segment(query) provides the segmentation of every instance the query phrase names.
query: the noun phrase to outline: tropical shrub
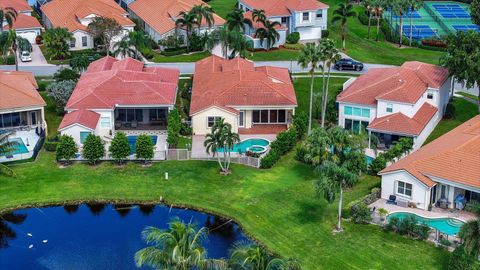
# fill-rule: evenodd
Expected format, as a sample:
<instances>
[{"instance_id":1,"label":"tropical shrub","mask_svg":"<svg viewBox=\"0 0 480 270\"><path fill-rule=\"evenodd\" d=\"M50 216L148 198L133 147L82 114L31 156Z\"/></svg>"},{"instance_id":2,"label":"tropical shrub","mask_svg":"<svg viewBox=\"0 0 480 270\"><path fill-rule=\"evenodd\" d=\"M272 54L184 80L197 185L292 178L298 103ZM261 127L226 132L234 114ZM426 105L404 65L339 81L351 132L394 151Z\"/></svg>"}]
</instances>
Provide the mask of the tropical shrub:
<instances>
[{"instance_id":1,"label":"tropical shrub","mask_svg":"<svg viewBox=\"0 0 480 270\"><path fill-rule=\"evenodd\" d=\"M185 48L178 48L180 49L169 50L165 50L160 53L164 56L174 56L183 54L187 53L187 49Z\"/></svg>"},{"instance_id":2,"label":"tropical shrub","mask_svg":"<svg viewBox=\"0 0 480 270\"><path fill-rule=\"evenodd\" d=\"M408 216L402 219L395 218L391 218L387 224L384 227L385 230L392 231L400 234L405 235L411 238L419 239L423 240L427 239L429 234L430 228L427 224L420 224L417 219L417 218L413 216Z\"/></svg>"},{"instance_id":3,"label":"tropical shrub","mask_svg":"<svg viewBox=\"0 0 480 270\"><path fill-rule=\"evenodd\" d=\"M365 203L361 202L361 203L353 205L350 210L351 218L354 223L362 224L366 224L370 222L372 220L371 213L370 209L368 207Z\"/></svg>"},{"instance_id":4,"label":"tropical shrub","mask_svg":"<svg viewBox=\"0 0 480 270\"><path fill-rule=\"evenodd\" d=\"M181 125L180 134L184 136L188 136L192 135L193 132L192 127L191 127L186 123L182 123Z\"/></svg>"},{"instance_id":5,"label":"tropical shrub","mask_svg":"<svg viewBox=\"0 0 480 270\"><path fill-rule=\"evenodd\" d=\"M171 148L175 148L178 144L180 137L180 133L182 126L180 115L177 109L176 109L169 111L168 117L167 132L168 130L167 141L168 143Z\"/></svg>"},{"instance_id":6,"label":"tropical shrub","mask_svg":"<svg viewBox=\"0 0 480 270\"><path fill-rule=\"evenodd\" d=\"M451 253L448 266L448 270L476 270L480 269L480 266L478 260L476 260L474 256L470 255L467 254L464 250L463 246L459 246Z\"/></svg>"},{"instance_id":7,"label":"tropical shrub","mask_svg":"<svg viewBox=\"0 0 480 270\"><path fill-rule=\"evenodd\" d=\"M72 137L68 135L64 135L60 137L60 141L57 147L56 152L56 157L57 161L63 161L65 165L69 163L71 159L75 158L77 151L78 153L78 148Z\"/></svg>"},{"instance_id":8,"label":"tropical shrub","mask_svg":"<svg viewBox=\"0 0 480 270\"><path fill-rule=\"evenodd\" d=\"M366 25L368 25L369 18L366 11L362 11L358 13L358 18L361 23L361 24Z\"/></svg>"},{"instance_id":9,"label":"tropical shrub","mask_svg":"<svg viewBox=\"0 0 480 270\"><path fill-rule=\"evenodd\" d=\"M51 28L45 31L42 36L43 38L43 42L46 48L48 56L49 56L50 60L55 59L64 59L70 55L69 48L69 42L73 37L71 33L69 32L67 28L63 28L57 27L59 28Z\"/></svg>"},{"instance_id":10,"label":"tropical shrub","mask_svg":"<svg viewBox=\"0 0 480 270\"><path fill-rule=\"evenodd\" d=\"M298 43L300 39L300 35L299 32L293 32L289 34L288 34L286 38L286 43L291 44L296 44Z\"/></svg>"},{"instance_id":11,"label":"tropical shrub","mask_svg":"<svg viewBox=\"0 0 480 270\"><path fill-rule=\"evenodd\" d=\"M135 154L137 159L143 160L144 164L148 160L152 159L154 155L153 143L151 137L147 135L139 135L136 142Z\"/></svg>"},{"instance_id":12,"label":"tropical shrub","mask_svg":"<svg viewBox=\"0 0 480 270\"><path fill-rule=\"evenodd\" d=\"M281 132L278 134L276 139L272 142L270 146L272 150L276 150L277 151L279 155L283 155L289 151L294 147L296 143L298 138L296 129L292 127L286 131Z\"/></svg>"},{"instance_id":13,"label":"tropical shrub","mask_svg":"<svg viewBox=\"0 0 480 270\"><path fill-rule=\"evenodd\" d=\"M68 68L62 68L55 72L53 76L54 80L58 82L63 81L71 80L76 82L80 78L80 74L76 71L72 69Z\"/></svg>"},{"instance_id":14,"label":"tropical shrub","mask_svg":"<svg viewBox=\"0 0 480 270\"><path fill-rule=\"evenodd\" d=\"M305 46L305 45L300 43L292 44L285 43L283 46L285 49L294 50L302 50Z\"/></svg>"},{"instance_id":15,"label":"tropical shrub","mask_svg":"<svg viewBox=\"0 0 480 270\"><path fill-rule=\"evenodd\" d=\"M454 119L455 117L455 107L452 102L449 102L447 105L444 116L443 118L446 119Z\"/></svg>"},{"instance_id":16,"label":"tropical shrub","mask_svg":"<svg viewBox=\"0 0 480 270\"><path fill-rule=\"evenodd\" d=\"M182 37L176 34L174 34L160 40L159 43L160 46L164 47L164 49L177 49L183 46L184 45L184 41Z\"/></svg>"},{"instance_id":17,"label":"tropical shrub","mask_svg":"<svg viewBox=\"0 0 480 270\"><path fill-rule=\"evenodd\" d=\"M382 170L386 167L386 161L383 155L379 154L372 162L369 166L368 169L369 174L375 176Z\"/></svg>"},{"instance_id":18,"label":"tropical shrub","mask_svg":"<svg viewBox=\"0 0 480 270\"><path fill-rule=\"evenodd\" d=\"M55 101L57 113L61 114L64 112L64 108L66 105L74 89L76 84L75 82L70 80L68 80L64 81L54 82L47 86L47 90L48 96L52 98Z\"/></svg>"},{"instance_id":19,"label":"tropical shrub","mask_svg":"<svg viewBox=\"0 0 480 270\"><path fill-rule=\"evenodd\" d=\"M321 31L321 37L324 38L328 38L329 36L329 30L327 29L325 29Z\"/></svg>"},{"instance_id":20,"label":"tropical shrub","mask_svg":"<svg viewBox=\"0 0 480 270\"><path fill-rule=\"evenodd\" d=\"M119 164L120 164L129 156L131 152L131 148L126 135L122 132L117 132L112 140L112 141L109 147L109 152L110 152L113 159Z\"/></svg>"},{"instance_id":21,"label":"tropical shrub","mask_svg":"<svg viewBox=\"0 0 480 270\"><path fill-rule=\"evenodd\" d=\"M308 118L307 114L302 112L295 115L294 114L293 121L293 125L295 126L299 140L302 139L305 134L306 134L308 126Z\"/></svg>"},{"instance_id":22,"label":"tropical shrub","mask_svg":"<svg viewBox=\"0 0 480 270\"><path fill-rule=\"evenodd\" d=\"M280 158L280 155L276 150L272 149L261 159L260 164L260 168L264 169L273 167Z\"/></svg>"},{"instance_id":23,"label":"tropical shrub","mask_svg":"<svg viewBox=\"0 0 480 270\"><path fill-rule=\"evenodd\" d=\"M53 141L45 141L44 146L45 150L50 152L54 152L56 151L59 144L59 142Z\"/></svg>"},{"instance_id":24,"label":"tropical shrub","mask_svg":"<svg viewBox=\"0 0 480 270\"><path fill-rule=\"evenodd\" d=\"M105 156L105 149L104 144L100 136L92 135L94 134L89 134L86 138L83 144L83 147L82 156L92 165L96 164L101 158Z\"/></svg>"}]
</instances>

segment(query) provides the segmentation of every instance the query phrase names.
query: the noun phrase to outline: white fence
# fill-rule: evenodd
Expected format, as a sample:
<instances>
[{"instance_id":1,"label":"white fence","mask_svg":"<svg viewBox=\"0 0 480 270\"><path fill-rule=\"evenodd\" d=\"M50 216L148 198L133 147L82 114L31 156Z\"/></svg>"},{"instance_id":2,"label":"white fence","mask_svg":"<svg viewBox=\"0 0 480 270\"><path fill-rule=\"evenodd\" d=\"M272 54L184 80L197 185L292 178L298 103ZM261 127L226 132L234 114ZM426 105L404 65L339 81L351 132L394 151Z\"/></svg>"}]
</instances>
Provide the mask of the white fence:
<instances>
[{"instance_id":1,"label":"white fence","mask_svg":"<svg viewBox=\"0 0 480 270\"><path fill-rule=\"evenodd\" d=\"M178 161L188 160L198 160L217 161L217 157L213 157L193 158L191 156L191 151L187 149L170 149L164 150L154 151L154 156L151 161L180 160ZM231 162L234 163L241 164L257 168L261 167L260 166L260 162L261 158L257 158L245 156L237 156L231 158ZM80 155L79 155L73 160L80 161L85 161L87 160ZM111 161L114 159L109 155L100 159L106 161ZM126 158L132 161L136 160L135 154Z\"/></svg>"}]
</instances>

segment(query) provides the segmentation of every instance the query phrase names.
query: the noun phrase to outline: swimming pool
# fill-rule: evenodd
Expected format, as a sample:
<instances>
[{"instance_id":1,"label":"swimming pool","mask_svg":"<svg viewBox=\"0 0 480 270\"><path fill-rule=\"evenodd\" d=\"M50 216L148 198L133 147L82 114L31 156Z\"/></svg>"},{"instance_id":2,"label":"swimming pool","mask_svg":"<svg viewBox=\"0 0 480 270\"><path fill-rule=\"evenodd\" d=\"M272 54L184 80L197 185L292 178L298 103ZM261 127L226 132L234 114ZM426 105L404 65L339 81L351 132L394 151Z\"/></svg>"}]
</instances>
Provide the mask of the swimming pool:
<instances>
[{"instance_id":1,"label":"swimming pool","mask_svg":"<svg viewBox=\"0 0 480 270\"><path fill-rule=\"evenodd\" d=\"M12 143L12 147L11 145L12 150L8 155L24 154L29 152L26 146L21 138L9 138L8 140Z\"/></svg>"},{"instance_id":2,"label":"swimming pool","mask_svg":"<svg viewBox=\"0 0 480 270\"><path fill-rule=\"evenodd\" d=\"M256 153L262 153L266 151L266 147L271 143L268 140L259 138L250 138L252 139L247 139L239 143L235 144L232 150L232 152L246 153L249 150ZM225 149L221 148L217 150L218 152L223 153Z\"/></svg>"},{"instance_id":3,"label":"swimming pool","mask_svg":"<svg viewBox=\"0 0 480 270\"><path fill-rule=\"evenodd\" d=\"M138 136L127 136L128 142L130 146L131 152L132 155L135 152L136 142L138 138ZM152 141L154 147L157 143L158 136L153 135L151 137Z\"/></svg>"},{"instance_id":4,"label":"swimming pool","mask_svg":"<svg viewBox=\"0 0 480 270\"><path fill-rule=\"evenodd\" d=\"M398 218L401 220L409 216L414 216L420 223L424 223L433 228L441 232L451 236L458 235L461 227L464 223L463 221L453 218L428 218L417 215L413 213L407 212L395 212L387 216L387 221L394 217Z\"/></svg>"}]
</instances>

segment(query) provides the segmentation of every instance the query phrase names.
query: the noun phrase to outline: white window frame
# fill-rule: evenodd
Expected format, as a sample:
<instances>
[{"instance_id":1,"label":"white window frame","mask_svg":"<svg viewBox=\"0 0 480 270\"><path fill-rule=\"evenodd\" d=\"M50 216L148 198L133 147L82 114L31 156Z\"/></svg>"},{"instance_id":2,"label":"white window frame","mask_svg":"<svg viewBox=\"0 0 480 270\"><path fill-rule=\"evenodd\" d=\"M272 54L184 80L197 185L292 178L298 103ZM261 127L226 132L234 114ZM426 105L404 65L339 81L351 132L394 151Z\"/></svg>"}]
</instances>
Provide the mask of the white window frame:
<instances>
[{"instance_id":1,"label":"white window frame","mask_svg":"<svg viewBox=\"0 0 480 270\"><path fill-rule=\"evenodd\" d=\"M386 110L386 112L391 113L393 112L393 104L391 103L387 103Z\"/></svg>"},{"instance_id":2,"label":"white window frame","mask_svg":"<svg viewBox=\"0 0 480 270\"><path fill-rule=\"evenodd\" d=\"M396 189L396 194L400 195L401 196L411 198L413 194L413 184L406 182L397 180ZM407 194L406 190L410 190L410 195ZM403 194L400 190L401 187L403 190ZM408 184L411 187L409 188L408 189Z\"/></svg>"},{"instance_id":3,"label":"white window frame","mask_svg":"<svg viewBox=\"0 0 480 270\"><path fill-rule=\"evenodd\" d=\"M74 38L73 37L70 41L70 45L69 43L70 48L75 48L76 46L76 39Z\"/></svg>"},{"instance_id":4,"label":"white window frame","mask_svg":"<svg viewBox=\"0 0 480 270\"><path fill-rule=\"evenodd\" d=\"M240 127L245 127L245 117L246 113L245 110L240 110L239 114L239 118L238 125Z\"/></svg>"},{"instance_id":5,"label":"white window frame","mask_svg":"<svg viewBox=\"0 0 480 270\"><path fill-rule=\"evenodd\" d=\"M213 127L214 125L218 120L224 118L220 116L207 116L206 121L206 125L208 129L209 127L209 129ZM209 125L210 121L209 122L209 118L213 118L213 123L210 127Z\"/></svg>"},{"instance_id":6,"label":"white window frame","mask_svg":"<svg viewBox=\"0 0 480 270\"><path fill-rule=\"evenodd\" d=\"M88 37L86 36L82 36L82 47L87 47L88 45Z\"/></svg>"},{"instance_id":7,"label":"white window frame","mask_svg":"<svg viewBox=\"0 0 480 270\"><path fill-rule=\"evenodd\" d=\"M100 117L100 127L103 128L110 128L111 126L111 124L110 117Z\"/></svg>"},{"instance_id":8,"label":"white window frame","mask_svg":"<svg viewBox=\"0 0 480 270\"><path fill-rule=\"evenodd\" d=\"M426 96L427 99L432 100L434 99L434 95L433 91L427 91ZM431 97L432 98L429 97L430 95Z\"/></svg>"},{"instance_id":9,"label":"white window frame","mask_svg":"<svg viewBox=\"0 0 480 270\"><path fill-rule=\"evenodd\" d=\"M310 22L310 12L302 12L302 22ZM305 20L305 14L308 14L308 20Z\"/></svg>"},{"instance_id":10,"label":"white window frame","mask_svg":"<svg viewBox=\"0 0 480 270\"><path fill-rule=\"evenodd\" d=\"M317 20L322 20L323 18L323 10L320 10L316 12L316 16L315 14Z\"/></svg>"}]
</instances>

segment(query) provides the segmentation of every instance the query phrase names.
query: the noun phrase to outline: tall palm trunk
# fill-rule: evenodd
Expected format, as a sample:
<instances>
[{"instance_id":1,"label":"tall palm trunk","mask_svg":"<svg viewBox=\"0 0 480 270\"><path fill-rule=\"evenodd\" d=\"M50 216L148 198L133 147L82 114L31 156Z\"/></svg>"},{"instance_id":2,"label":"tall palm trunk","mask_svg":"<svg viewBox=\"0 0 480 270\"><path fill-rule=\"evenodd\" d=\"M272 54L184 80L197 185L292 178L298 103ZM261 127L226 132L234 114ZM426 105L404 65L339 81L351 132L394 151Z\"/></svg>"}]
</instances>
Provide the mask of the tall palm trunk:
<instances>
[{"instance_id":1,"label":"tall palm trunk","mask_svg":"<svg viewBox=\"0 0 480 270\"><path fill-rule=\"evenodd\" d=\"M377 43L379 41L380 25L380 23L381 19L379 14L375 15L377 16L377 26L376 39Z\"/></svg>"},{"instance_id":2,"label":"tall palm trunk","mask_svg":"<svg viewBox=\"0 0 480 270\"><path fill-rule=\"evenodd\" d=\"M331 69L331 65L329 64L328 70L327 79L326 87L324 100L322 110L322 127L324 127L326 112L327 105L328 101L328 97L329 85Z\"/></svg>"},{"instance_id":3,"label":"tall palm trunk","mask_svg":"<svg viewBox=\"0 0 480 270\"><path fill-rule=\"evenodd\" d=\"M369 9L368 14L369 12L368 27L368 31L367 38L370 39L371 27L371 23L372 13Z\"/></svg>"},{"instance_id":4,"label":"tall palm trunk","mask_svg":"<svg viewBox=\"0 0 480 270\"><path fill-rule=\"evenodd\" d=\"M402 47L403 31L403 13L400 13L400 17L399 30L399 45L400 49Z\"/></svg>"},{"instance_id":5,"label":"tall palm trunk","mask_svg":"<svg viewBox=\"0 0 480 270\"><path fill-rule=\"evenodd\" d=\"M312 133L311 132L312 124L312 110L313 96L314 78L315 74L314 73L314 68L312 68L311 73L310 93L309 110L309 115L308 130L308 134Z\"/></svg>"},{"instance_id":6,"label":"tall palm trunk","mask_svg":"<svg viewBox=\"0 0 480 270\"><path fill-rule=\"evenodd\" d=\"M342 45L344 51L346 48L346 23L342 25Z\"/></svg>"},{"instance_id":7,"label":"tall palm trunk","mask_svg":"<svg viewBox=\"0 0 480 270\"><path fill-rule=\"evenodd\" d=\"M336 228L337 231L341 231L341 221L342 213L343 195L343 189L344 188L340 187L340 191L338 207L338 220Z\"/></svg>"},{"instance_id":8,"label":"tall palm trunk","mask_svg":"<svg viewBox=\"0 0 480 270\"><path fill-rule=\"evenodd\" d=\"M412 46L413 30L413 7L410 12L410 29L409 44L410 48Z\"/></svg>"},{"instance_id":9,"label":"tall palm trunk","mask_svg":"<svg viewBox=\"0 0 480 270\"><path fill-rule=\"evenodd\" d=\"M220 158L220 155L217 153L216 152L218 162L220 166L222 171L224 171L224 168ZM215 153L214 154L215 156Z\"/></svg>"},{"instance_id":10,"label":"tall palm trunk","mask_svg":"<svg viewBox=\"0 0 480 270\"><path fill-rule=\"evenodd\" d=\"M325 71L326 61L323 61L322 76L322 93L321 110L321 117L323 120L323 115L324 111L323 109L323 105L325 98L326 87L325 80ZM322 120L321 126L324 127L324 123Z\"/></svg>"}]
</instances>

